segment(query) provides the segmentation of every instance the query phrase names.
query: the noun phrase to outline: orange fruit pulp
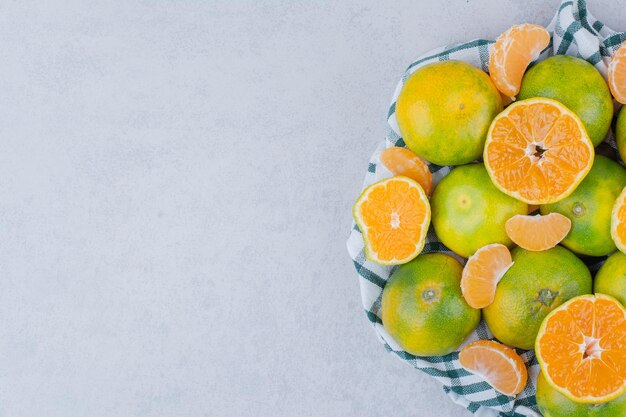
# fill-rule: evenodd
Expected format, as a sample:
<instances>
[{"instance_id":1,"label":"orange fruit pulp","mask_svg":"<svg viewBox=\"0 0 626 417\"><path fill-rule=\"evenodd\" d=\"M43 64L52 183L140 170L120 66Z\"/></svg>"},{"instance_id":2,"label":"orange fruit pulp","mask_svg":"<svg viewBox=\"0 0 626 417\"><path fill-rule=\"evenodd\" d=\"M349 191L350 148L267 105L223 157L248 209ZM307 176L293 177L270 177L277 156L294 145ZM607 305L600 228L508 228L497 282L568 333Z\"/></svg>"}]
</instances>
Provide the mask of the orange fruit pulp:
<instances>
[{"instance_id":1,"label":"orange fruit pulp","mask_svg":"<svg viewBox=\"0 0 626 417\"><path fill-rule=\"evenodd\" d=\"M533 98L513 103L495 118L488 133L484 151L485 166L494 184L503 192L526 203L539 205L558 201L569 196L590 170L594 159L594 148L580 119L571 111L555 100L543 98Z\"/></svg>"},{"instance_id":2,"label":"orange fruit pulp","mask_svg":"<svg viewBox=\"0 0 626 417\"><path fill-rule=\"evenodd\" d=\"M461 288L463 296L469 305L474 308L482 308L486 307L492 303L495 297L496 288L497 284L507 271L513 264L511 255L507 247L501 244L496 243L484 246L477 251L468 260L463 270L461 282Z\"/></svg>"},{"instance_id":3,"label":"orange fruit pulp","mask_svg":"<svg viewBox=\"0 0 626 417\"><path fill-rule=\"evenodd\" d=\"M626 186L616 200L612 210L611 221L611 236L616 246L621 252L626 253Z\"/></svg>"},{"instance_id":4,"label":"orange fruit pulp","mask_svg":"<svg viewBox=\"0 0 626 417\"><path fill-rule=\"evenodd\" d=\"M528 377L527 370L522 359L513 349L494 341L488 340L478 340L467 345L459 352L459 361L463 368L479 376L497 390L508 396L514 396L521 392L526 385Z\"/></svg>"},{"instance_id":5,"label":"orange fruit pulp","mask_svg":"<svg viewBox=\"0 0 626 417\"><path fill-rule=\"evenodd\" d=\"M377 182L366 188L356 202L353 208L353 216L362 233L364 241L366 258L382 265L395 265L405 263L416 257L421 251L425 243L426 234L430 223L430 207L428 199L421 186L412 179L401 176L397 176Z\"/></svg>"},{"instance_id":6,"label":"orange fruit pulp","mask_svg":"<svg viewBox=\"0 0 626 417\"><path fill-rule=\"evenodd\" d=\"M566 237L571 228L571 223L570 219L559 213L554 212L547 215L517 215L510 218L505 225L506 232L509 237L514 243L523 248L532 251L543 251L554 247Z\"/></svg>"},{"instance_id":7,"label":"orange fruit pulp","mask_svg":"<svg viewBox=\"0 0 626 417\"><path fill-rule=\"evenodd\" d=\"M569 398L580 403L602 403L618 397L626 388L626 310L615 298L602 294L577 296L552 311L543 321L536 340L536 354L542 370L549 384Z\"/></svg>"},{"instance_id":8,"label":"orange fruit pulp","mask_svg":"<svg viewBox=\"0 0 626 417\"><path fill-rule=\"evenodd\" d=\"M614 54L608 67L608 76L609 86L614 99L623 104L626 104L626 42L624 42Z\"/></svg>"},{"instance_id":9,"label":"orange fruit pulp","mask_svg":"<svg viewBox=\"0 0 626 417\"><path fill-rule=\"evenodd\" d=\"M541 26L533 24L514 25L499 36L490 50L489 74L499 91L510 97L516 96L519 91L524 73L529 64L538 57L541 51L547 47L550 41L550 35L546 29Z\"/></svg>"},{"instance_id":10,"label":"orange fruit pulp","mask_svg":"<svg viewBox=\"0 0 626 417\"><path fill-rule=\"evenodd\" d=\"M391 147L383 150L380 155L380 161L394 176L405 176L414 180L422 186L427 195L431 195L432 191L432 175L425 161L414 153L408 149L400 147Z\"/></svg>"}]
</instances>

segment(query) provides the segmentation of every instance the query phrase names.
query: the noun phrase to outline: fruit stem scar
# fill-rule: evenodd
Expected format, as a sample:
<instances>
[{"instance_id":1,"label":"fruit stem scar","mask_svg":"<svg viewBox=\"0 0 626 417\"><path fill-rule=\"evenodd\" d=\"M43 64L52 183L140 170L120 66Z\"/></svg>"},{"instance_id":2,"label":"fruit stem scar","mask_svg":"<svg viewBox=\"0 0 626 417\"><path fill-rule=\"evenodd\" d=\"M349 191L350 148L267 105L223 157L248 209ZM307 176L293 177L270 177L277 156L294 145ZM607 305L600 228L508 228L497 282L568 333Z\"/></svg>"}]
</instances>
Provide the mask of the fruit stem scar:
<instances>
[{"instance_id":1,"label":"fruit stem scar","mask_svg":"<svg viewBox=\"0 0 626 417\"><path fill-rule=\"evenodd\" d=\"M541 289L538 294L538 296L534 301L538 302L549 308L550 308L556 297L558 296L559 292L557 291L552 291L549 289Z\"/></svg>"},{"instance_id":2,"label":"fruit stem scar","mask_svg":"<svg viewBox=\"0 0 626 417\"><path fill-rule=\"evenodd\" d=\"M584 214L585 210L585 208L583 204L579 202L576 202L573 207L572 209L572 213L577 217L578 217Z\"/></svg>"},{"instance_id":3,"label":"fruit stem scar","mask_svg":"<svg viewBox=\"0 0 626 417\"><path fill-rule=\"evenodd\" d=\"M436 301L438 294L434 289L430 288L423 291L422 295L422 299L425 301Z\"/></svg>"}]
</instances>

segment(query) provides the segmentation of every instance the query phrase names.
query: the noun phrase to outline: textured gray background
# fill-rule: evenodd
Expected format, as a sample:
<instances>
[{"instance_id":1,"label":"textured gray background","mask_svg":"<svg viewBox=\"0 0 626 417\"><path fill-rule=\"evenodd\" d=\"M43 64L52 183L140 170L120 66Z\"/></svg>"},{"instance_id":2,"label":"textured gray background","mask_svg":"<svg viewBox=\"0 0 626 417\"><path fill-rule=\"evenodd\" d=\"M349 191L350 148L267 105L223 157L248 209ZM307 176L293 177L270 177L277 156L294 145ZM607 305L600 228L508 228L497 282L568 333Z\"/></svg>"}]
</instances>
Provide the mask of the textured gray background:
<instances>
[{"instance_id":1,"label":"textured gray background","mask_svg":"<svg viewBox=\"0 0 626 417\"><path fill-rule=\"evenodd\" d=\"M344 246L351 220L350 208L358 193L368 157L384 135L386 110L395 84L411 59L431 48L474 37L492 38L515 22L549 23L559 0L522 2L514 0L424 2L331 1L173 1L141 1L97 1L0 2L0 417L269 416L467 416L466 411L448 401L438 385L384 352L361 311L357 279ZM624 23L626 14L618 1L592 1L590 7L596 16L615 28Z\"/></svg>"}]
</instances>

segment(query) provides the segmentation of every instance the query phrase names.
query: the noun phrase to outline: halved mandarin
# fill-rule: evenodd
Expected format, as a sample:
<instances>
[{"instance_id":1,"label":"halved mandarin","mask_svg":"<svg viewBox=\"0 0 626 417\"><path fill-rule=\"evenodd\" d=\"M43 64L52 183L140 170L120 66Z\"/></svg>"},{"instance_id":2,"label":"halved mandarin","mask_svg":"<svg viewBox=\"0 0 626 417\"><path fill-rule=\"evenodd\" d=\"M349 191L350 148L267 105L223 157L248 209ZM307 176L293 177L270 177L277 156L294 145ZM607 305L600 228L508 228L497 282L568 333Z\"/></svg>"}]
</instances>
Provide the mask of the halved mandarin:
<instances>
[{"instance_id":1,"label":"halved mandarin","mask_svg":"<svg viewBox=\"0 0 626 417\"><path fill-rule=\"evenodd\" d=\"M617 101L623 104L626 104L626 42L624 42L614 54L608 67L608 80L610 89L613 96Z\"/></svg>"},{"instance_id":2,"label":"halved mandarin","mask_svg":"<svg viewBox=\"0 0 626 417\"><path fill-rule=\"evenodd\" d=\"M528 376L526 367L522 359L513 349L494 341L488 340L478 340L467 345L459 352L459 362L463 368L477 375L487 382L495 389L508 396L514 396L520 393L526 385Z\"/></svg>"},{"instance_id":3,"label":"halved mandarin","mask_svg":"<svg viewBox=\"0 0 626 417\"><path fill-rule=\"evenodd\" d=\"M513 103L495 118L488 133L483 155L486 169L495 185L503 192L526 203L538 205L556 202L569 196L590 170L594 159L594 148L580 119L566 107L557 101L545 98L533 98Z\"/></svg>"},{"instance_id":4,"label":"halved mandarin","mask_svg":"<svg viewBox=\"0 0 626 417\"><path fill-rule=\"evenodd\" d=\"M543 321L536 340L536 354L542 371L548 383L561 393L574 401L581 403L602 403L618 397L626 390L626 310L615 298L602 294L576 296L552 311Z\"/></svg>"},{"instance_id":5,"label":"halved mandarin","mask_svg":"<svg viewBox=\"0 0 626 417\"><path fill-rule=\"evenodd\" d=\"M510 218L505 224L505 229L508 236L514 243L523 248L532 251L543 251L554 247L566 237L571 228L571 223L570 219L559 213L554 212L546 215L516 215Z\"/></svg>"},{"instance_id":6,"label":"halved mandarin","mask_svg":"<svg viewBox=\"0 0 626 417\"><path fill-rule=\"evenodd\" d=\"M432 192L432 175L425 161L417 155L408 149L401 147L391 147L383 150L380 155L380 161L386 168L396 176L404 176L412 179L419 183L429 197Z\"/></svg>"},{"instance_id":7,"label":"halved mandarin","mask_svg":"<svg viewBox=\"0 0 626 417\"><path fill-rule=\"evenodd\" d=\"M524 73L529 64L538 57L542 50L546 48L550 41L550 34L544 27L534 24L523 24L513 26L499 36L490 50L489 73L498 90L507 96L512 97L518 95Z\"/></svg>"},{"instance_id":8,"label":"halved mandarin","mask_svg":"<svg viewBox=\"0 0 626 417\"><path fill-rule=\"evenodd\" d=\"M471 307L479 309L486 307L492 303L494 299L497 285L507 271L513 264L512 258L508 248L504 245L495 243L484 246L476 251L468 260L463 270L461 281L461 287L462 293L466 301Z\"/></svg>"},{"instance_id":9,"label":"halved mandarin","mask_svg":"<svg viewBox=\"0 0 626 417\"><path fill-rule=\"evenodd\" d=\"M617 198L612 210L611 223L611 236L616 246L621 252L626 253L626 186Z\"/></svg>"},{"instance_id":10,"label":"halved mandarin","mask_svg":"<svg viewBox=\"0 0 626 417\"><path fill-rule=\"evenodd\" d=\"M428 198L420 185L415 181L407 177L397 176L377 182L366 188L356 202L353 208L353 216L363 235L366 258L381 265L394 265L406 263L416 257L424 247L426 236L430 222L431 213Z\"/></svg>"}]
</instances>

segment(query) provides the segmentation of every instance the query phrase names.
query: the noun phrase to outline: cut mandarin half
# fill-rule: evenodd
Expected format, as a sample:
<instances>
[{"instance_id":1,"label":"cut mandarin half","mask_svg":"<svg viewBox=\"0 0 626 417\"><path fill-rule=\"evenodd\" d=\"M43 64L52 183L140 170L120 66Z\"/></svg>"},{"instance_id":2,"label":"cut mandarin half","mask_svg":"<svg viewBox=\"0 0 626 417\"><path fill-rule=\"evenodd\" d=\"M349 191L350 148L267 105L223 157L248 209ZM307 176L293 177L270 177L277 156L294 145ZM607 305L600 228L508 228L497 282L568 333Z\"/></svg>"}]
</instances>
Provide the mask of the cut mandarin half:
<instances>
[{"instance_id":1,"label":"cut mandarin half","mask_svg":"<svg viewBox=\"0 0 626 417\"><path fill-rule=\"evenodd\" d=\"M462 293L466 301L471 307L479 309L486 307L492 303L494 299L497 285L506 272L513 264L512 258L508 248L504 245L495 243L487 245L476 251L468 260L463 270L461 282L461 287Z\"/></svg>"},{"instance_id":2,"label":"cut mandarin half","mask_svg":"<svg viewBox=\"0 0 626 417\"><path fill-rule=\"evenodd\" d=\"M362 233L364 241L366 258L381 265L394 265L406 263L416 257L424 247L427 232L430 222L431 213L428 198L420 185L415 181L407 177L397 176L377 182L366 188L356 202L353 208L353 216Z\"/></svg>"},{"instance_id":3,"label":"cut mandarin half","mask_svg":"<svg viewBox=\"0 0 626 417\"><path fill-rule=\"evenodd\" d=\"M626 310L615 298L602 294L584 295L573 298L552 311L543 321L536 340L536 355L547 382L557 390L572 400L581 403L602 403L618 397L626 390Z\"/></svg>"},{"instance_id":4,"label":"cut mandarin half","mask_svg":"<svg viewBox=\"0 0 626 417\"><path fill-rule=\"evenodd\" d=\"M538 205L556 202L569 196L590 170L594 159L594 148L580 119L566 107L557 101L545 98L533 98L513 103L495 118L488 133L483 156L486 168L494 184L503 192L526 203Z\"/></svg>"},{"instance_id":5,"label":"cut mandarin half","mask_svg":"<svg viewBox=\"0 0 626 417\"><path fill-rule=\"evenodd\" d=\"M459 352L459 362L463 368L477 375L483 379L495 389L504 394L510 396L514 396L518 394L525 388L528 377L527 370L522 359L513 349L494 341L488 340L478 340L467 345Z\"/></svg>"},{"instance_id":6,"label":"cut mandarin half","mask_svg":"<svg viewBox=\"0 0 626 417\"><path fill-rule=\"evenodd\" d=\"M626 42L624 42L614 54L608 67L608 80L610 89L613 96L617 101L623 104L626 104Z\"/></svg>"},{"instance_id":7,"label":"cut mandarin half","mask_svg":"<svg viewBox=\"0 0 626 417\"><path fill-rule=\"evenodd\" d=\"M542 251L552 248L564 239L571 229L571 223L570 219L563 215L555 212L547 215L516 215L510 218L505 224L506 233L513 242L524 249L532 251Z\"/></svg>"},{"instance_id":8,"label":"cut mandarin half","mask_svg":"<svg viewBox=\"0 0 626 417\"><path fill-rule=\"evenodd\" d=\"M432 191L432 175L425 161L417 155L408 149L400 147L391 147L383 150L380 155L380 161L393 175L400 176L404 176L413 179L421 185L428 196Z\"/></svg>"},{"instance_id":9,"label":"cut mandarin half","mask_svg":"<svg viewBox=\"0 0 626 417\"><path fill-rule=\"evenodd\" d=\"M626 186L617 198L612 210L611 223L611 235L614 242L617 247L621 252L626 253Z\"/></svg>"},{"instance_id":10,"label":"cut mandarin half","mask_svg":"<svg viewBox=\"0 0 626 417\"><path fill-rule=\"evenodd\" d=\"M510 97L516 96L519 91L524 73L529 64L537 58L543 49L547 47L550 41L550 34L544 27L533 24L514 25L499 36L490 50L489 73L498 90Z\"/></svg>"}]
</instances>

